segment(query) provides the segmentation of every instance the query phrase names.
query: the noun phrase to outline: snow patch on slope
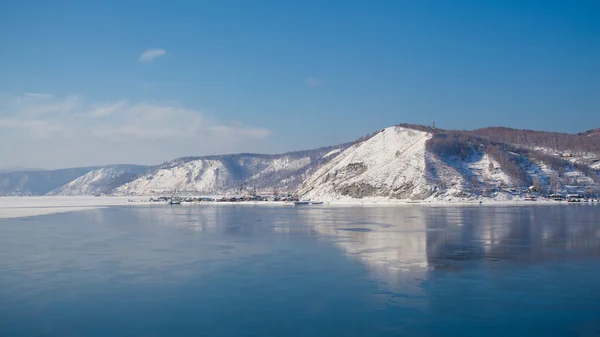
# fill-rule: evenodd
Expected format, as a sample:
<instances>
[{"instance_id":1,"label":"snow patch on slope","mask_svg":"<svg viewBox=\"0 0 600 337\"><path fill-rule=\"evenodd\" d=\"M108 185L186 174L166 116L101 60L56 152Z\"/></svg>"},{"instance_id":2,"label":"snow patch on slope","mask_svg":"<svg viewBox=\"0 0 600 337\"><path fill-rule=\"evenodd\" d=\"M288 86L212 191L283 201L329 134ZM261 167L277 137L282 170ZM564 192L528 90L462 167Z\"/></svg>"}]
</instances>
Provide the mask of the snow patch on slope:
<instances>
[{"instance_id":1,"label":"snow patch on slope","mask_svg":"<svg viewBox=\"0 0 600 337\"><path fill-rule=\"evenodd\" d=\"M279 155L237 154L217 156L179 158L173 161L168 162L133 181L115 189L112 194L123 195L188 194L244 194L256 192L262 193L276 189L282 192L293 192L304 179L318 167L329 160L322 157L331 151L333 147L327 147L313 150L293 152ZM350 145L341 144L335 147L343 149Z\"/></svg>"},{"instance_id":2,"label":"snow patch on slope","mask_svg":"<svg viewBox=\"0 0 600 337\"><path fill-rule=\"evenodd\" d=\"M194 160L169 168L162 168L147 174L131 182L125 184L117 188L113 193L117 195L130 194L145 195L178 193L188 191L195 191L216 192L220 183L228 178L229 173L221 162L216 160Z\"/></svg>"},{"instance_id":3,"label":"snow patch on slope","mask_svg":"<svg viewBox=\"0 0 600 337\"><path fill-rule=\"evenodd\" d=\"M309 178L303 184L299 190L299 194L306 198L328 201L369 197L381 197L399 199L422 199L432 193L423 174L425 170L425 143L431 137L430 133L415 130L402 127L390 127L361 143L354 145L337 156L318 170Z\"/></svg>"},{"instance_id":4,"label":"snow patch on slope","mask_svg":"<svg viewBox=\"0 0 600 337\"><path fill-rule=\"evenodd\" d=\"M300 169L312 163L310 157L304 157L297 159L293 159L289 157L283 157L271 161L265 169L264 169L258 174L254 177L259 177L272 172L284 170L291 171L295 171Z\"/></svg>"},{"instance_id":5,"label":"snow patch on slope","mask_svg":"<svg viewBox=\"0 0 600 337\"><path fill-rule=\"evenodd\" d=\"M467 158L463 159L453 156L443 156L440 158L426 150L427 171L426 173L427 181L436 192L433 199L448 200L455 198L467 198L477 195L482 195L493 189L500 190L511 184L511 178L503 172L499 164L486 153L475 152Z\"/></svg>"},{"instance_id":6,"label":"snow patch on slope","mask_svg":"<svg viewBox=\"0 0 600 337\"><path fill-rule=\"evenodd\" d=\"M341 151L341 149L335 149L331 151L323 156L323 158L327 158L336 154L340 153Z\"/></svg>"},{"instance_id":7,"label":"snow patch on slope","mask_svg":"<svg viewBox=\"0 0 600 337\"><path fill-rule=\"evenodd\" d=\"M577 168L565 160L564 166L551 168L534 155L528 156L528 152L518 153L509 146L505 148L492 147L496 152L487 153L486 143L456 138L447 139L447 134L436 134L437 142L446 141L446 151L427 143L434 135L427 132L396 126L384 130L370 138L354 145L338 155L303 182L298 191L301 198L325 201L347 201L380 202L393 200L468 201L495 200L499 201L518 200L532 194L538 196L551 192L566 193L600 190L598 184L594 181L596 173L592 176L582 167ZM553 175L557 182L551 185Z\"/></svg>"},{"instance_id":8,"label":"snow patch on slope","mask_svg":"<svg viewBox=\"0 0 600 337\"><path fill-rule=\"evenodd\" d=\"M139 173L146 169L145 167L132 165L117 165L115 166L109 166L93 170L79 177L57 189L51 191L46 195L76 196L93 195L98 193L105 192L105 188L116 179L126 174L132 174Z\"/></svg>"}]
</instances>

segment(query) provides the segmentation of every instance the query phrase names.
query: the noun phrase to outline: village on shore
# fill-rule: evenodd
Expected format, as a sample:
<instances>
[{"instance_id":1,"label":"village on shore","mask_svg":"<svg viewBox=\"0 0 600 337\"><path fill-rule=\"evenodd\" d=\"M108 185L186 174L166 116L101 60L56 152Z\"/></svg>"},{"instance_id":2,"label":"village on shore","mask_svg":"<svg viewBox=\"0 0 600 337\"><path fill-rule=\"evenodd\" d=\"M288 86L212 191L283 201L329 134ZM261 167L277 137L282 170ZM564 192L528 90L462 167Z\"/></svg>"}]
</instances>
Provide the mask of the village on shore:
<instances>
[{"instance_id":1,"label":"village on shore","mask_svg":"<svg viewBox=\"0 0 600 337\"><path fill-rule=\"evenodd\" d=\"M208 202L253 202L264 202L268 201L273 202L300 202L299 198L294 194L286 194L281 196L277 195L275 196L271 195L269 196L255 195L233 196L224 196L219 198L211 197L189 196L185 197L179 196L167 196L151 197L149 202L162 203L179 204L183 202L189 203Z\"/></svg>"},{"instance_id":2,"label":"village on shore","mask_svg":"<svg viewBox=\"0 0 600 337\"><path fill-rule=\"evenodd\" d=\"M184 203L248 203L291 204L301 205L310 204L322 204L325 202L312 200L302 200L295 194L289 193L281 195L260 195L254 194L250 195L214 197L204 196L178 196L174 195L168 196L164 196L150 197L148 201L141 201L152 203L178 205ZM535 196L530 194L522 198L510 200L513 201L534 202L538 201L543 202L587 203L600 203L600 198L587 197L582 194L567 194L554 193L547 195L539 195ZM472 203L474 202L483 203L484 200L478 199L467 200L457 199L453 200L441 200L440 202L458 203L465 202ZM422 200L420 201L404 201L407 203L430 203L430 200ZM370 198L366 198L366 200L357 199L352 201L356 203L368 202ZM488 202L494 203L495 200L485 200L486 204ZM397 200L399 204L403 200Z\"/></svg>"}]
</instances>

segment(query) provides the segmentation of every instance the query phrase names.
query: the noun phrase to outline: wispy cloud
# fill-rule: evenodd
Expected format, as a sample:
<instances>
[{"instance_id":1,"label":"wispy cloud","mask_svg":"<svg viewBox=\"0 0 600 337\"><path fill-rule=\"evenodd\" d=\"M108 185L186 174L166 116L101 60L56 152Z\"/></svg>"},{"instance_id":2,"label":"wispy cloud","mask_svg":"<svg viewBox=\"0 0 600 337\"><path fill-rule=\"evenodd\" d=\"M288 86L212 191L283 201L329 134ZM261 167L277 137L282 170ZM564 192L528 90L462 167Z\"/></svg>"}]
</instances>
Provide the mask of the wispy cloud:
<instances>
[{"instance_id":1,"label":"wispy cloud","mask_svg":"<svg viewBox=\"0 0 600 337\"><path fill-rule=\"evenodd\" d=\"M305 81L306 85L314 87L324 86L324 82L321 80L312 76L310 76L305 79Z\"/></svg>"},{"instance_id":2,"label":"wispy cloud","mask_svg":"<svg viewBox=\"0 0 600 337\"><path fill-rule=\"evenodd\" d=\"M187 108L172 102L144 102L125 100L98 103L90 102L79 96L33 100L24 103L19 101L23 96L8 98L0 95L0 143L18 145L0 149L0 157L9 158L15 161L6 165L28 165L47 166L46 161L61 162L65 166L121 162L156 163L177 157L210 153L223 153L255 151L257 142L264 142L271 133L267 128L248 126L238 121L222 122L197 110Z\"/></svg>"},{"instance_id":3,"label":"wispy cloud","mask_svg":"<svg viewBox=\"0 0 600 337\"><path fill-rule=\"evenodd\" d=\"M68 113L78 108L80 97L73 95L69 96L63 99L54 99L54 97L36 98L38 97L33 98L26 94L19 97L15 100L16 104L13 108L13 110L20 111L28 116L60 114Z\"/></svg>"},{"instance_id":4,"label":"wispy cloud","mask_svg":"<svg viewBox=\"0 0 600 337\"><path fill-rule=\"evenodd\" d=\"M265 129L248 127L237 121L232 123L222 124L211 122L211 118L205 118L201 112L183 107L173 103L161 103L131 102L126 100L104 103L89 103L77 96L70 96L63 99L53 99L41 101L36 104L4 104L0 101L0 114L7 117L0 120L0 127L20 127L24 129L34 128L33 135L40 135L36 132L40 129L42 125L47 125L49 131L62 132L69 129L74 134L84 137L91 135L102 137L114 135L129 136L137 138L151 138L160 139L168 137L183 138L195 137L199 135L220 135L224 137L249 138L262 138L267 136L271 133ZM2 106L9 106L14 111L3 111ZM43 132L44 137L48 136L50 132Z\"/></svg>"},{"instance_id":5,"label":"wispy cloud","mask_svg":"<svg viewBox=\"0 0 600 337\"><path fill-rule=\"evenodd\" d=\"M89 115L93 117L104 117L109 116L113 114L124 107L127 103L127 101L126 100L122 100L115 103L111 103L105 104L95 107L90 111L89 110Z\"/></svg>"},{"instance_id":6,"label":"wispy cloud","mask_svg":"<svg viewBox=\"0 0 600 337\"><path fill-rule=\"evenodd\" d=\"M150 49L141 53L139 60L141 62L151 62L155 59L162 56L166 55L167 52L163 49Z\"/></svg>"},{"instance_id":7,"label":"wispy cloud","mask_svg":"<svg viewBox=\"0 0 600 337\"><path fill-rule=\"evenodd\" d=\"M26 93L22 96L29 98L36 99L49 99L54 98L54 95L46 93Z\"/></svg>"}]
</instances>

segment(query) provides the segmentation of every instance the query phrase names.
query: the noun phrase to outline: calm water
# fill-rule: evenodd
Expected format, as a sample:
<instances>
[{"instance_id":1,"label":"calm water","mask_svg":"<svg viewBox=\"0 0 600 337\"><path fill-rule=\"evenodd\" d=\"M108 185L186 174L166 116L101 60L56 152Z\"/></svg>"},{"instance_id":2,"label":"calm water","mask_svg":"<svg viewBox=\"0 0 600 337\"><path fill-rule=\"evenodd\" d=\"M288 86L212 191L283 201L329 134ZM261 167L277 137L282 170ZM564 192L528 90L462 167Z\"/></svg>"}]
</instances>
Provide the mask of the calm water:
<instances>
[{"instance_id":1,"label":"calm water","mask_svg":"<svg viewBox=\"0 0 600 337\"><path fill-rule=\"evenodd\" d=\"M123 207L0 221L0 336L461 336L600 336L600 206L576 205L523 207L273 207L204 205L190 206Z\"/></svg>"}]
</instances>

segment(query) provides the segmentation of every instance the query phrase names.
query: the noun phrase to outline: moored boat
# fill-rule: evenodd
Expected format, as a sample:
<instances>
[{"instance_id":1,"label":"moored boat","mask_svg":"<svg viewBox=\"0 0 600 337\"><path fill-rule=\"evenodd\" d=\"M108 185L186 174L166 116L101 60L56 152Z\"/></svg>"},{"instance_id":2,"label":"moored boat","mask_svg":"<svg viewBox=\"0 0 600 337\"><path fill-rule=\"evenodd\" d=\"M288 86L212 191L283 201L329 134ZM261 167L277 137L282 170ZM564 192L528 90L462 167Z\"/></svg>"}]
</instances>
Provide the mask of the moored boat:
<instances>
[{"instance_id":1,"label":"moored boat","mask_svg":"<svg viewBox=\"0 0 600 337\"><path fill-rule=\"evenodd\" d=\"M309 201L304 200L306 201L295 201L294 204L297 205L319 205L324 203L321 201L313 201L307 200Z\"/></svg>"}]
</instances>

